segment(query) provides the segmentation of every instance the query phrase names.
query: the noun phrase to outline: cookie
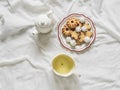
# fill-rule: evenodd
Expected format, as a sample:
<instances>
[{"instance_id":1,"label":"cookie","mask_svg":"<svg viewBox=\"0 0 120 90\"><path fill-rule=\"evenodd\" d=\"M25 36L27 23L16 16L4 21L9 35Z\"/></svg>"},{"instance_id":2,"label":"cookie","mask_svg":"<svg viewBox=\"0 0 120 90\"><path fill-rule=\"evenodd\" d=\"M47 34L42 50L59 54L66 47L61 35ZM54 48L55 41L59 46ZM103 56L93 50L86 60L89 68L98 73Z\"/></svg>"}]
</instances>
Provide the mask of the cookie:
<instances>
[{"instance_id":1,"label":"cookie","mask_svg":"<svg viewBox=\"0 0 120 90\"><path fill-rule=\"evenodd\" d=\"M66 37L66 42L68 43L72 40L71 37Z\"/></svg>"},{"instance_id":2,"label":"cookie","mask_svg":"<svg viewBox=\"0 0 120 90\"><path fill-rule=\"evenodd\" d=\"M76 31L72 31L71 33L71 37L76 40L77 40L79 35Z\"/></svg>"},{"instance_id":3,"label":"cookie","mask_svg":"<svg viewBox=\"0 0 120 90\"><path fill-rule=\"evenodd\" d=\"M85 23L85 18L84 17L80 17L79 19L81 23Z\"/></svg>"},{"instance_id":4,"label":"cookie","mask_svg":"<svg viewBox=\"0 0 120 90\"><path fill-rule=\"evenodd\" d=\"M74 39L70 41L70 45L72 46L76 46L76 41Z\"/></svg>"},{"instance_id":5,"label":"cookie","mask_svg":"<svg viewBox=\"0 0 120 90\"><path fill-rule=\"evenodd\" d=\"M62 27L62 34L65 36L70 36L71 35L71 31L67 25L64 25L63 29Z\"/></svg>"},{"instance_id":6,"label":"cookie","mask_svg":"<svg viewBox=\"0 0 120 90\"><path fill-rule=\"evenodd\" d=\"M87 31L86 33L85 31L85 35L88 37L92 37L93 33L91 31Z\"/></svg>"},{"instance_id":7,"label":"cookie","mask_svg":"<svg viewBox=\"0 0 120 90\"><path fill-rule=\"evenodd\" d=\"M83 34L79 35L79 39L76 40L77 44L78 45L82 44L84 41L85 35L82 33Z\"/></svg>"},{"instance_id":8,"label":"cookie","mask_svg":"<svg viewBox=\"0 0 120 90\"><path fill-rule=\"evenodd\" d=\"M78 26L82 27L82 23L78 20L80 19L76 19L77 26Z\"/></svg>"},{"instance_id":9,"label":"cookie","mask_svg":"<svg viewBox=\"0 0 120 90\"><path fill-rule=\"evenodd\" d=\"M85 35L85 33L81 31L80 34L81 35Z\"/></svg>"},{"instance_id":10,"label":"cookie","mask_svg":"<svg viewBox=\"0 0 120 90\"><path fill-rule=\"evenodd\" d=\"M73 17L71 19L70 17L67 21L66 25L71 29L75 29L76 27L77 25L78 27L79 23L78 19L77 19Z\"/></svg>"},{"instance_id":11,"label":"cookie","mask_svg":"<svg viewBox=\"0 0 120 90\"><path fill-rule=\"evenodd\" d=\"M91 25L87 22L86 21L84 25L88 31L89 30L91 29Z\"/></svg>"},{"instance_id":12,"label":"cookie","mask_svg":"<svg viewBox=\"0 0 120 90\"><path fill-rule=\"evenodd\" d=\"M89 43L91 40L91 38L86 36L84 39L85 44L86 43Z\"/></svg>"},{"instance_id":13,"label":"cookie","mask_svg":"<svg viewBox=\"0 0 120 90\"><path fill-rule=\"evenodd\" d=\"M78 25L75 29L76 32L81 32L81 27L79 26Z\"/></svg>"},{"instance_id":14,"label":"cookie","mask_svg":"<svg viewBox=\"0 0 120 90\"><path fill-rule=\"evenodd\" d=\"M87 30L87 28L84 24L84 26L82 26L81 30L84 32L88 31Z\"/></svg>"}]
</instances>

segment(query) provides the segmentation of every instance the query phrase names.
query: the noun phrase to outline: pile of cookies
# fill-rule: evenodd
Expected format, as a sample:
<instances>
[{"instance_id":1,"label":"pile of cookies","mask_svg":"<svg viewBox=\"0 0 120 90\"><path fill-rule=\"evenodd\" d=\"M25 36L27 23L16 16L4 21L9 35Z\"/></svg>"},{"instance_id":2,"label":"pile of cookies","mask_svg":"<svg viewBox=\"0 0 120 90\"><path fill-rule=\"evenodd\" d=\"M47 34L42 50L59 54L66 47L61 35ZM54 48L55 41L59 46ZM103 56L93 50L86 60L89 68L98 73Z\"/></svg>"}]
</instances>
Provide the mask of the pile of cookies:
<instances>
[{"instance_id":1,"label":"pile of cookies","mask_svg":"<svg viewBox=\"0 0 120 90\"><path fill-rule=\"evenodd\" d=\"M65 38L67 43L68 43L72 46L80 45L84 43L89 43L91 40L92 35L93 37L93 32L91 30L91 26L89 22L84 18L86 17L71 17L69 18L68 18L66 22L62 28L62 33Z\"/></svg>"}]
</instances>

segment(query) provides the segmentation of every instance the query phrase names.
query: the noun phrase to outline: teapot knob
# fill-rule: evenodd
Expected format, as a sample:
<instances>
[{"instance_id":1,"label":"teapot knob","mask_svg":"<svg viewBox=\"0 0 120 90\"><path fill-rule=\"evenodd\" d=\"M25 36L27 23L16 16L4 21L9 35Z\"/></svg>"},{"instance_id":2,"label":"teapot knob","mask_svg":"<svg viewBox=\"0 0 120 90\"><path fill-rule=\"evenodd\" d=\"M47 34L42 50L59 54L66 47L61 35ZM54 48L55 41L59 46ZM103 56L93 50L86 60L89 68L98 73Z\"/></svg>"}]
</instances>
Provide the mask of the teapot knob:
<instances>
[{"instance_id":1,"label":"teapot knob","mask_svg":"<svg viewBox=\"0 0 120 90\"><path fill-rule=\"evenodd\" d=\"M41 26L46 26L46 23L45 22L41 22L40 21L39 26L43 27Z\"/></svg>"}]
</instances>

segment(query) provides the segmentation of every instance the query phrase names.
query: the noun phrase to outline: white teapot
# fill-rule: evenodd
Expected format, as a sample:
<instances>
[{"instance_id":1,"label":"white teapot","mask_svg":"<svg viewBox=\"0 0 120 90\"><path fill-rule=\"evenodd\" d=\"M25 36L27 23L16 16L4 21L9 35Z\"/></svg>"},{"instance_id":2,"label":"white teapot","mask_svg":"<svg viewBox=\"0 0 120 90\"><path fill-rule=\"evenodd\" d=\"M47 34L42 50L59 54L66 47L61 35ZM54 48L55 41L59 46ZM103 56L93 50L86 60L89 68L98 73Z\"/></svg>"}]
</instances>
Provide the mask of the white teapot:
<instances>
[{"instance_id":1,"label":"white teapot","mask_svg":"<svg viewBox=\"0 0 120 90\"><path fill-rule=\"evenodd\" d=\"M38 33L47 33L51 31L53 26L53 22L52 18L49 17L50 14L52 14L52 11L50 11L46 14L43 14L39 16L35 19L35 26Z\"/></svg>"}]
</instances>

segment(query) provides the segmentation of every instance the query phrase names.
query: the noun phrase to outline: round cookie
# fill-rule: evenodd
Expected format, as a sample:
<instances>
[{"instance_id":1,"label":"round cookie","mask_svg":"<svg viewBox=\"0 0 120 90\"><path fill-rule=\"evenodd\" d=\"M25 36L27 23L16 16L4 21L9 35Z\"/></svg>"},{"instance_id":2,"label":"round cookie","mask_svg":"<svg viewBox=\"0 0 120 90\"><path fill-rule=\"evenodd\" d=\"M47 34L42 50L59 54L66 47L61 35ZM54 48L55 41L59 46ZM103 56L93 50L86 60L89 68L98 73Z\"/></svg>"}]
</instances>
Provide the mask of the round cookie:
<instances>
[{"instance_id":1,"label":"round cookie","mask_svg":"<svg viewBox=\"0 0 120 90\"><path fill-rule=\"evenodd\" d=\"M63 29L62 27L62 34L65 36L70 36L71 35L71 31L67 25L64 25Z\"/></svg>"},{"instance_id":2,"label":"round cookie","mask_svg":"<svg viewBox=\"0 0 120 90\"><path fill-rule=\"evenodd\" d=\"M77 28L75 27L79 25L78 19L77 19L73 17L71 19L70 17L67 21L66 25L71 29Z\"/></svg>"}]
</instances>

